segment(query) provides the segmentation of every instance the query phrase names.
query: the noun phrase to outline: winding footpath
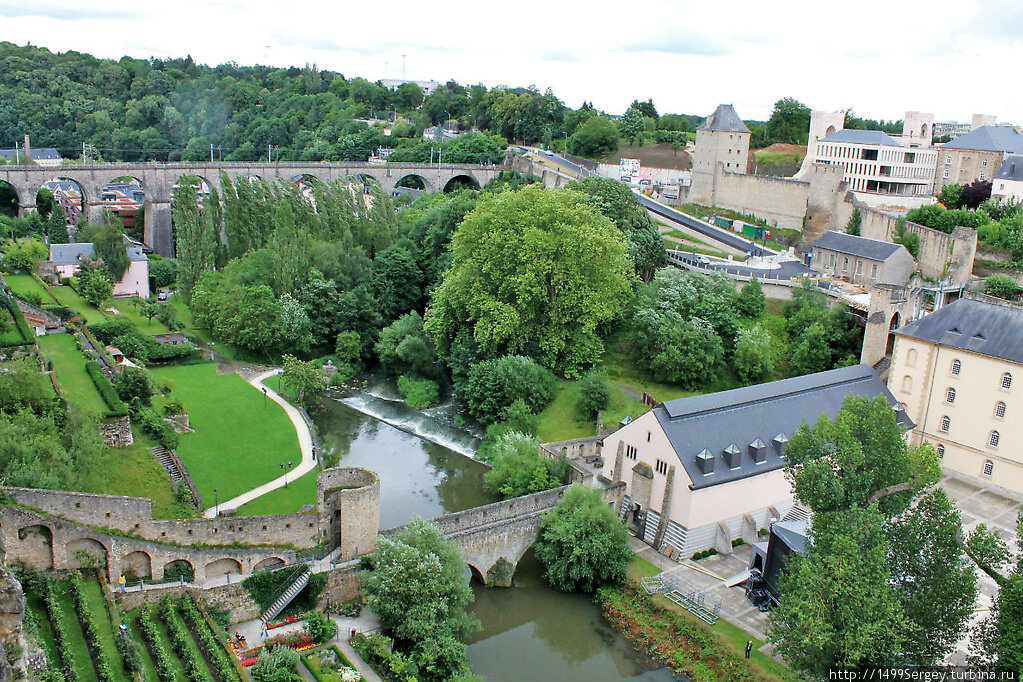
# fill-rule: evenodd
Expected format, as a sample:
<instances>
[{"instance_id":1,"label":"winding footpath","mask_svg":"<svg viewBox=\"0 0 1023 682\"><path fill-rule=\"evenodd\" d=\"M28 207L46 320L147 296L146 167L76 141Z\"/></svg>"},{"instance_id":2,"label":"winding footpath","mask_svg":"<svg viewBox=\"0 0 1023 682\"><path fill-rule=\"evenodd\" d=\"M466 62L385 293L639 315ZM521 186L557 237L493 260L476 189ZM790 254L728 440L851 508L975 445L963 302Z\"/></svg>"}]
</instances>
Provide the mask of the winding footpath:
<instances>
[{"instance_id":1,"label":"winding footpath","mask_svg":"<svg viewBox=\"0 0 1023 682\"><path fill-rule=\"evenodd\" d=\"M296 429L302 458L300 463L286 474L248 491L234 498L220 503L218 507L226 509L237 509L248 502L272 491L285 486L286 481L294 481L317 466L313 450L313 439L309 428L300 412L276 392L264 384L264 380L279 373L282 369L273 369L260 374L247 380L253 387L263 392L272 400L283 408ZM216 518L217 506L206 508L203 514L205 518Z\"/></svg>"}]
</instances>

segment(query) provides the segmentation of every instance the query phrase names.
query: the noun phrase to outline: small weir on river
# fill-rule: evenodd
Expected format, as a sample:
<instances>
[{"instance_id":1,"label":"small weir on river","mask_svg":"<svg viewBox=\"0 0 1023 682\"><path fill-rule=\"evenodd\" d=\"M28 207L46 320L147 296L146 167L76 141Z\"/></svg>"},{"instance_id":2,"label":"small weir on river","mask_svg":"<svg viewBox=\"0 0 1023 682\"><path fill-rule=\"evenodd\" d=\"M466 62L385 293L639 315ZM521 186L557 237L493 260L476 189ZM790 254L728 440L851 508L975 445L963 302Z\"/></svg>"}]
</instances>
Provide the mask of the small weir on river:
<instances>
[{"instance_id":1,"label":"small weir on river","mask_svg":"<svg viewBox=\"0 0 1023 682\"><path fill-rule=\"evenodd\" d=\"M488 467L472 459L481 434L456 423L459 408L450 402L421 412L408 407L401 401L392 383L373 378L366 389L345 397L321 397L310 411L325 449L340 454L340 465L368 467L378 473L381 486L380 528L385 529L406 524L415 514L426 519L496 501L483 490L483 476ZM483 623L483 630L474 636L469 646L470 667L491 682L538 680L613 682L626 679L647 682L666 682L674 679L669 671L630 647L623 637L602 622L599 610L588 595L558 593L545 585L541 568L529 551L519 563L511 588L487 588L473 581L476 603L472 610Z\"/></svg>"}]
</instances>

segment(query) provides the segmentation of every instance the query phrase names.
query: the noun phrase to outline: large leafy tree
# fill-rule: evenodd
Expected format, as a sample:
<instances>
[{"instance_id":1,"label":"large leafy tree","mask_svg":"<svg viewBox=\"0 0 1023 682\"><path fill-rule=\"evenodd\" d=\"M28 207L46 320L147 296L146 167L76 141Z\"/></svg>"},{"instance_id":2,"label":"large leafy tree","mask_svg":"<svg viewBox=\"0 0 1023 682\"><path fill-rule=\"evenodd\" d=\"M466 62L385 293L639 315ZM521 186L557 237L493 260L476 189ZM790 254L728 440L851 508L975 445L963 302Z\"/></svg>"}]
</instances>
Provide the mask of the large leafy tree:
<instances>
[{"instance_id":1,"label":"large leafy tree","mask_svg":"<svg viewBox=\"0 0 1023 682\"><path fill-rule=\"evenodd\" d=\"M780 607L772 612L770 636L785 659L797 670L821 677L828 668L905 663L932 664L948 653L962 634L976 595L975 577L958 542L960 517L943 492L931 488L940 475L936 454L930 445L908 448L886 399L848 396L833 421L823 415L814 427L801 426L786 449L786 472L798 501L811 507L814 513L807 552L791 558L780 584Z\"/></svg>"},{"instance_id":2,"label":"large leafy tree","mask_svg":"<svg viewBox=\"0 0 1023 682\"><path fill-rule=\"evenodd\" d=\"M209 224L209 219L200 211L196 189L191 183L184 182L175 193L172 215L176 242L176 251L178 267L177 284L185 292L189 294L202 273L213 270L219 238L219 226L215 228Z\"/></svg>"},{"instance_id":3,"label":"large leafy tree","mask_svg":"<svg viewBox=\"0 0 1023 682\"><path fill-rule=\"evenodd\" d=\"M567 376L577 375L582 367L595 361L603 349L597 326L618 316L631 299L633 279L624 241L609 220L594 210L580 193L569 190L546 190L527 188L521 191L500 193L486 198L463 220L452 240L452 265L437 288L426 316L426 327L444 351L466 331L470 331L484 353L492 358L506 353L522 353Z\"/></svg>"},{"instance_id":4,"label":"large leafy tree","mask_svg":"<svg viewBox=\"0 0 1023 682\"><path fill-rule=\"evenodd\" d=\"M767 144L778 142L784 143L801 144L807 144L810 119L810 108L792 97L784 97L775 103L771 116L765 126L766 139Z\"/></svg>"},{"instance_id":5,"label":"large leafy tree","mask_svg":"<svg viewBox=\"0 0 1023 682\"><path fill-rule=\"evenodd\" d=\"M628 533L611 508L604 501L601 491L579 485L573 485L565 493L555 508L544 515L534 551L539 561L544 565L546 580L558 590L592 592L601 586L619 584L624 581L627 567L633 553L628 545Z\"/></svg>"},{"instance_id":6,"label":"large leafy tree","mask_svg":"<svg viewBox=\"0 0 1023 682\"><path fill-rule=\"evenodd\" d=\"M589 195L591 203L605 216L609 218L622 233L627 242L629 253L633 261L637 275L645 282L649 282L656 270L667 265L667 254L662 240L655 225L646 210L628 187L614 179L607 178L589 177L569 184L569 189L576 189Z\"/></svg>"},{"instance_id":7,"label":"large leafy tree","mask_svg":"<svg viewBox=\"0 0 1023 682\"><path fill-rule=\"evenodd\" d=\"M464 642L469 635L480 627L478 621L466 612L473 599L473 593L463 574L464 563L458 548L443 536L435 524L415 518L392 538L379 537L371 559L372 569L362 573L363 585L369 607L379 616L382 628L394 637L400 650L410 651L421 670L425 669L431 680L448 679L465 667L466 655Z\"/></svg>"},{"instance_id":8,"label":"large leafy tree","mask_svg":"<svg viewBox=\"0 0 1023 682\"><path fill-rule=\"evenodd\" d=\"M618 149L619 138L618 131L614 123L607 116L597 115L591 117L580 123L575 131L568 140L568 150L570 154L591 158L599 158Z\"/></svg>"},{"instance_id":9,"label":"large leafy tree","mask_svg":"<svg viewBox=\"0 0 1023 682\"><path fill-rule=\"evenodd\" d=\"M541 491L562 485L567 482L569 468L565 459L556 460L548 458L541 458L539 454L539 438L516 432L510 432L501 436L488 451L488 458L491 468L484 476L484 485L489 492L501 494L505 499Z\"/></svg>"}]
</instances>

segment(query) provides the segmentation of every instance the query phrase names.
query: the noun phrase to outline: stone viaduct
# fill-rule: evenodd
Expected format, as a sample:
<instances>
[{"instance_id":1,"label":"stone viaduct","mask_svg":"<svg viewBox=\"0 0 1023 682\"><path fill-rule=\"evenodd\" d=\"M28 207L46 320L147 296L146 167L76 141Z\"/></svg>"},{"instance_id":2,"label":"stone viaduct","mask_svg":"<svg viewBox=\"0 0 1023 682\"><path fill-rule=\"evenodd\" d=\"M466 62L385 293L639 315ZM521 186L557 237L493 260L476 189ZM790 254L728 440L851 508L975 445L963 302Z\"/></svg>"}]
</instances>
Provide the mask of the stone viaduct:
<instances>
[{"instance_id":1,"label":"stone viaduct","mask_svg":"<svg viewBox=\"0 0 1023 682\"><path fill-rule=\"evenodd\" d=\"M183 174L197 176L221 193L221 178L224 174L234 182L241 178L259 178L269 181L293 181L301 175L327 182L347 179L362 182L373 178L388 195L404 179L417 178L428 192L441 191L458 177L481 187L501 172L504 167L489 165L392 163L382 164L352 163L138 163L134 164L108 164L66 165L55 168L34 166L0 166L0 182L11 185L17 194L20 214L35 207L37 192L45 182L56 179L73 181L81 190L84 215L89 222L100 222L103 208L101 193L107 184L121 178L129 177L137 180L145 193L145 243L161 255L172 256L174 248L171 215L172 188Z\"/></svg>"},{"instance_id":2,"label":"stone viaduct","mask_svg":"<svg viewBox=\"0 0 1023 682\"><path fill-rule=\"evenodd\" d=\"M322 556L333 551L338 561L350 562L373 551L379 524L379 480L375 473L363 468L343 467L321 471L317 483L317 502L313 509L290 514L170 520L152 520L150 499L21 488L3 488L3 493L11 502L0 508L0 536L4 562L19 561L39 570L64 570L79 567L88 554L105 566L111 583L127 572L159 582L170 568L186 564L194 571L196 587L227 575L240 576L260 570L304 561L306 555ZM460 547L464 560L481 580L490 585L509 585L517 563L536 539L543 513L555 506L566 488L562 487L434 518L443 533ZM605 498L612 504L622 494L621 485L605 489ZM334 564L312 561L314 570L331 570ZM392 536L397 528L383 533Z\"/></svg>"}]
</instances>

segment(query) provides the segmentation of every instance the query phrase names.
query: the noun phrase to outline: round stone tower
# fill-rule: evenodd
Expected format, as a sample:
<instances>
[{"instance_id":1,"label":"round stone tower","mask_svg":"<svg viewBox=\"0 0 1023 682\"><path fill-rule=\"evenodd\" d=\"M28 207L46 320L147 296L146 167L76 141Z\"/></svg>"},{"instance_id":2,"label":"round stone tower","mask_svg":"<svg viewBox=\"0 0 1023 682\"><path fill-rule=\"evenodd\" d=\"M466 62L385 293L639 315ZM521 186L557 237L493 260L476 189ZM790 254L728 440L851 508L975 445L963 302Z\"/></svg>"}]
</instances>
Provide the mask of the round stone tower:
<instances>
[{"instance_id":1,"label":"round stone tower","mask_svg":"<svg viewBox=\"0 0 1023 682\"><path fill-rule=\"evenodd\" d=\"M317 506L320 517L320 526L327 531L327 546L332 549L338 546L342 548L342 557L351 557L372 553L379 526L380 483L376 473L368 469L356 467L340 467L323 470L317 478Z\"/></svg>"}]
</instances>

